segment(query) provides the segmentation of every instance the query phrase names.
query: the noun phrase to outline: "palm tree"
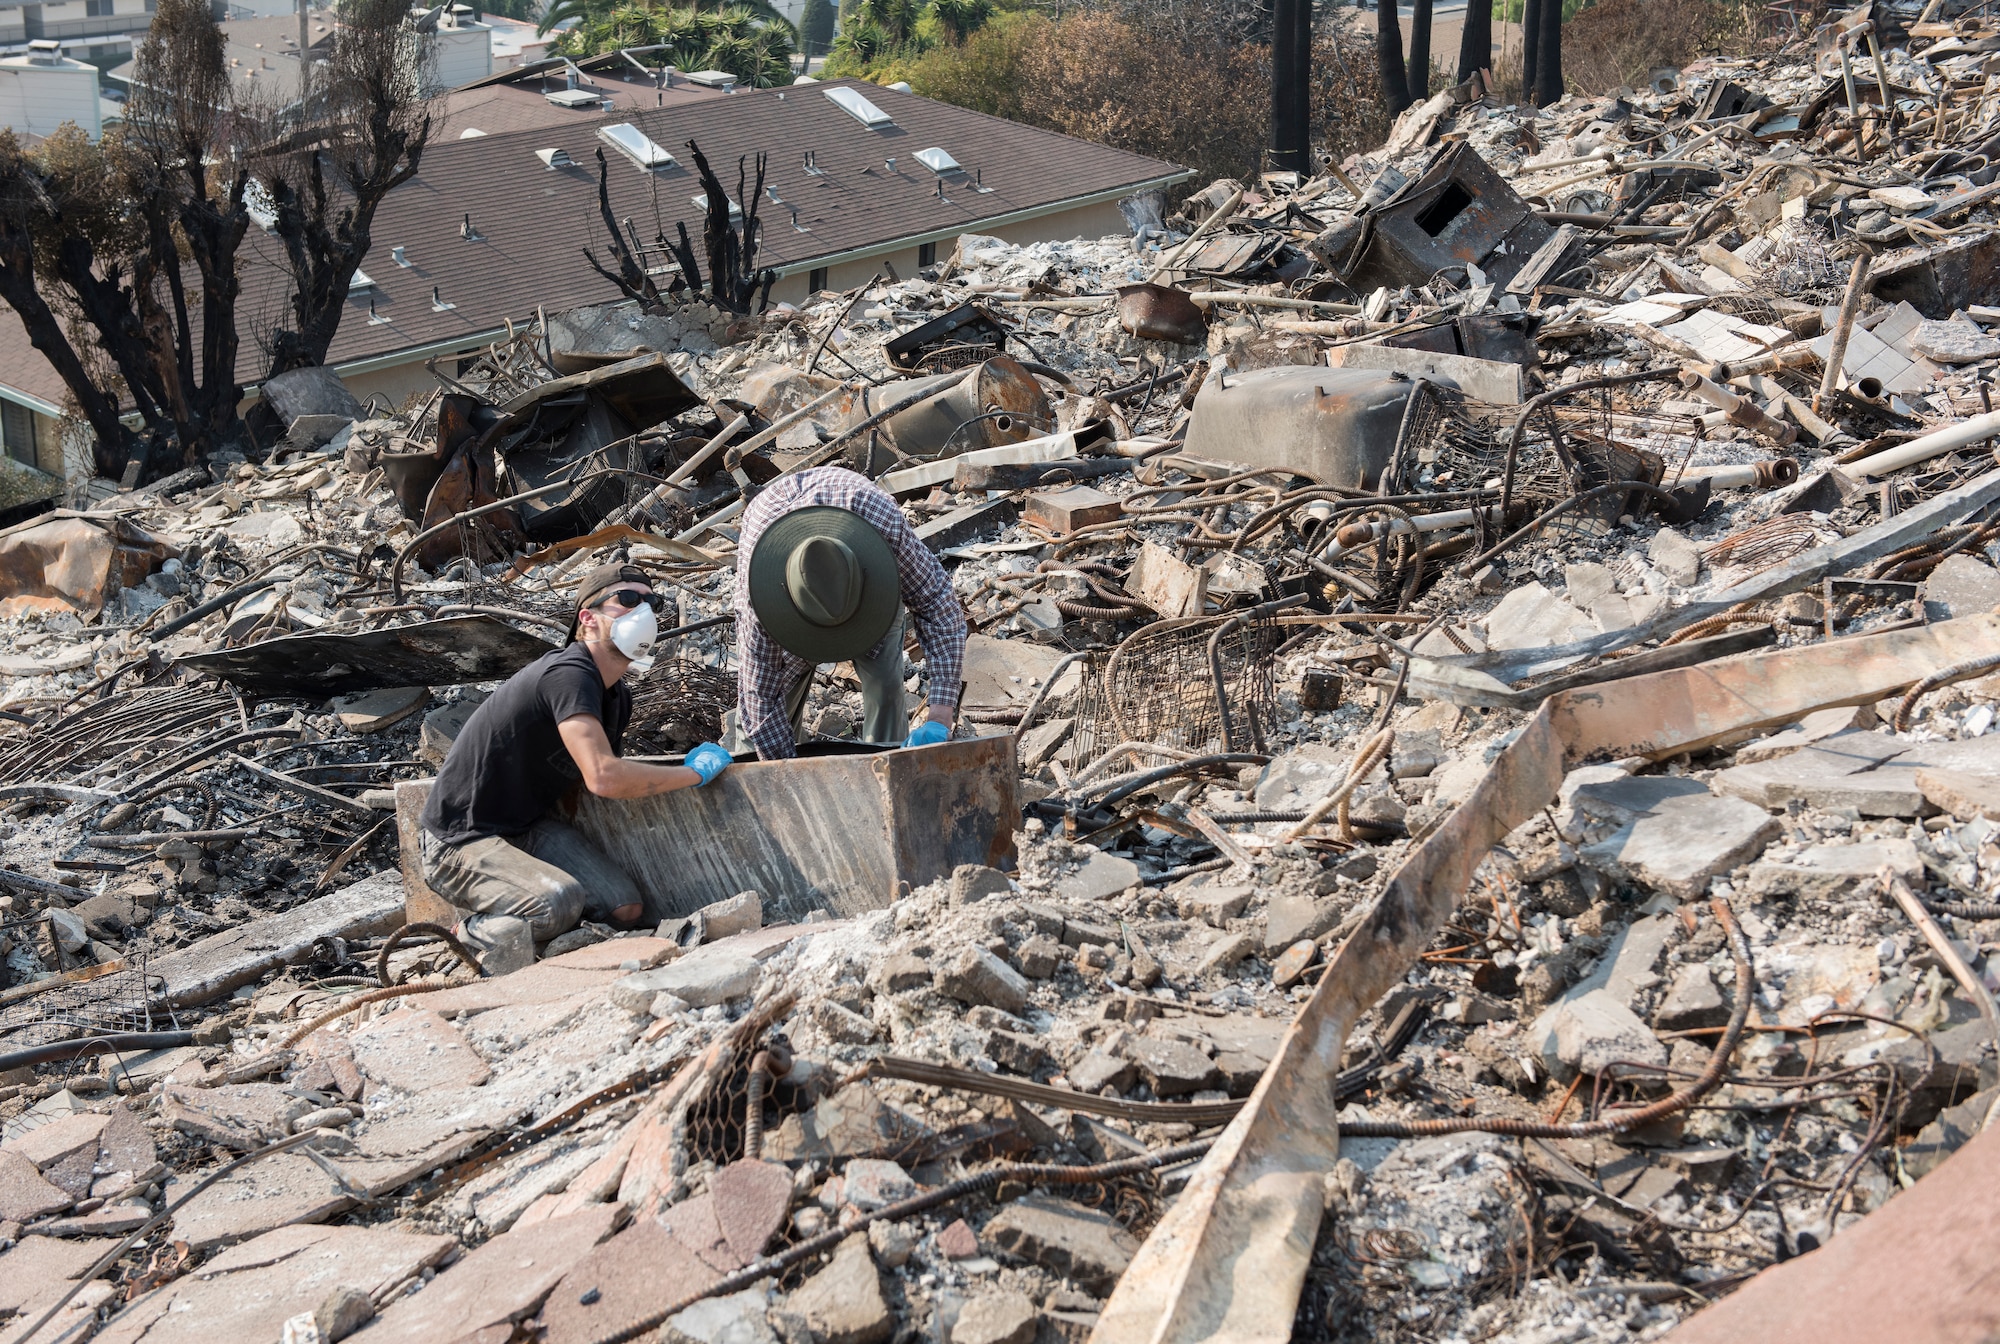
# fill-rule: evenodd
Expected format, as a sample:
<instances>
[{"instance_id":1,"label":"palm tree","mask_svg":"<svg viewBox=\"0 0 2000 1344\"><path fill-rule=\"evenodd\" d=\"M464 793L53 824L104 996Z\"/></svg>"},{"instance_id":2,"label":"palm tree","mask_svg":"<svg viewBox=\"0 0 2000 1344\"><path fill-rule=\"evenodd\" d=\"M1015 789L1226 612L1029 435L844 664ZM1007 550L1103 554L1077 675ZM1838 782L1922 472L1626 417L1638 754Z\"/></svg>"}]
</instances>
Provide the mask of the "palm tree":
<instances>
[{"instance_id":1,"label":"palm tree","mask_svg":"<svg viewBox=\"0 0 2000 1344\"><path fill-rule=\"evenodd\" d=\"M893 45L892 39L880 26L864 18L858 17L840 30L833 43L833 53L863 64L870 63Z\"/></svg>"},{"instance_id":2,"label":"palm tree","mask_svg":"<svg viewBox=\"0 0 2000 1344\"><path fill-rule=\"evenodd\" d=\"M645 0L551 0L538 24L538 33L545 35L558 24L573 20L578 28L603 23L618 9L642 7L660 14L671 12L665 6L649 3ZM792 23L768 0L733 0L725 6L716 0L693 0L685 9L705 13L739 11L763 25L783 28L794 42L796 38ZM646 45L646 43L629 43L624 45Z\"/></svg>"},{"instance_id":3,"label":"palm tree","mask_svg":"<svg viewBox=\"0 0 2000 1344\"><path fill-rule=\"evenodd\" d=\"M992 0L929 0L925 11L940 24L954 42L962 42L964 38L984 25L993 13Z\"/></svg>"},{"instance_id":4,"label":"palm tree","mask_svg":"<svg viewBox=\"0 0 2000 1344\"><path fill-rule=\"evenodd\" d=\"M917 16L917 7L913 0L860 0L856 10L859 18L881 30L890 45L900 46L906 44L912 36Z\"/></svg>"}]
</instances>

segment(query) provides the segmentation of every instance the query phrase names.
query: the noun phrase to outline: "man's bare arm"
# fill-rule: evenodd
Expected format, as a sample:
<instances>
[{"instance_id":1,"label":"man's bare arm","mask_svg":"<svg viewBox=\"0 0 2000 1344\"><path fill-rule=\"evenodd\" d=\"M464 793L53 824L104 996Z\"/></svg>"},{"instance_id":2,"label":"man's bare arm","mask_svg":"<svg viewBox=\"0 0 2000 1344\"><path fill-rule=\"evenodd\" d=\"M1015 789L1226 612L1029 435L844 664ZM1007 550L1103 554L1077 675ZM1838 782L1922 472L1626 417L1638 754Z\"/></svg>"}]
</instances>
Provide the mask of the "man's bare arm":
<instances>
[{"instance_id":1,"label":"man's bare arm","mask_svg":"<svg viewBox=\"0 0 2000 1344\"><path fill-rule=\"evenodd\" d=\"M601 720L588 714L578 714L560 721L557 727L567 749L581 771L586 788L595 795L608 798L628 799L654 796L701 784L700 774L685 766L664 766L624 760L613 753Z\"/></svg>"}]
</instances>

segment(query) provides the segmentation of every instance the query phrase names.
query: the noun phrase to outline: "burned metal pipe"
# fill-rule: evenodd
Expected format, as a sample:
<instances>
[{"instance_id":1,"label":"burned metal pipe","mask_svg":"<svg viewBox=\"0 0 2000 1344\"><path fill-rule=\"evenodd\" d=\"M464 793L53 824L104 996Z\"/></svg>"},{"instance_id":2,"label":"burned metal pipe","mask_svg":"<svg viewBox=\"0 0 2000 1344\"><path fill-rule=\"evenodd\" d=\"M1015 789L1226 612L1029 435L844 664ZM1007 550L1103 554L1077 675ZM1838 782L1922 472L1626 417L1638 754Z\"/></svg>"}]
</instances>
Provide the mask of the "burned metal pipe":
<instances>
[{"instance_id":1,"label":"burned metal pipe","mask_svg":"<svg viewBox=\"0 0 2000 1344\"><path fill-rule=\"evenodd\" d=\"M2000 435L2000 410L1977 416L1918 438L1900 446L1847 465L1846 469L1852 474L1867 477L1879 477L1952 451L1970 446Z\"/></svg>"},{"instance_id":2,"label":"burned metal pipe","mask_svg":"<svg viewBox=\"0 0 2000 1344\"><path fill-rule=\"evenodd\" d=\"M1691 371L1681 374L1680 383L1684 389L1697 395L1724 413L1730 422L1769 439L1781 446L1791 445L1799 435L1797 427L1773 417L1747 398L1740 397L1715 384L1699 373Z\"/></svg>"},{"instance_id":3,"label":"burned metal pipe","mask_svg":"<svg viewBox=\"0 0 2000 1344\"><path fill-rule=\"evenodd\" d=\"M1320 559L1330 562L1350 551L1364 547L1389 536L1433 532L1474 524L1481 510L1467 508L1400 518L1350 523L1338 529L1335 539L1321 554Z\"/></svg>"},{"instance_id":4,"label":"burned metal pipe","mask_svg":"<svg viewBox=\"0 0 2000 1344\"><path fill-rule=\"evenodd\" d=\"M1872 263L1871 255L1864 251L1855 259L1836 322L1820 388L1813 401L1815 413L1826 413L1840 384L1844 359Z\"/></svg>"},{"instance_id":5,"label":"burned metal pipe","mask_svg":"<svg viewBox=\"0 0 2000 1344\"><path fill-rule=\"evenodd\" d=\"M1742 361L1726 362L1718 361L1708 367L1707 376L1719 385L1737 378L1797 369L1820 363L1820 356L1805 343L1796 343Z\"/></svg>"},{"instance_id":6,"label":"burned metal pipe","mask_svg":"<svg viewBox=\"0 0 2000 1344\"><path fill-rule=\"evenodd\" d=\"M1704 478L1715 489L1732 489L1751 488L1766 490L1793 484L1799 477L1799 464L1793 458L1777 458L1748 464L1690 468L1681 473L1680 480L1685 483Z\"/></svg>"}]
</instances>

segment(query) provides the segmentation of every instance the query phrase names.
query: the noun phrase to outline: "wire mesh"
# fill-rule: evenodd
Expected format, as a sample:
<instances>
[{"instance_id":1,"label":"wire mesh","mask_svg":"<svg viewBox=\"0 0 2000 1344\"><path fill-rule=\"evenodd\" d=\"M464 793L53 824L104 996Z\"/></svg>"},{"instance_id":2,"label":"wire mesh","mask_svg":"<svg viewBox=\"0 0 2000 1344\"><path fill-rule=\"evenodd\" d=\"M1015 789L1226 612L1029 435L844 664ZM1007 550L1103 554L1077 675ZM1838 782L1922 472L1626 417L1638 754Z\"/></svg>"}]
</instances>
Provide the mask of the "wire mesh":
<instances>
[{"instance_id":1,"label":"wire mesh","mask_svg":"<svg viewBox=\"0 0 2000 1344\"><path fill-rule=\"evenodd\" d=\"M74 783L83 771L132 752L142 756L172 745L176 735L190 729L205 730L239 709L238 700L225 692L194 687L141 687L93 700L0 750L0 784L55 778Z\"/></svg>"},{"instance_id":2,"label":"wire mesh","mask_svg":"<svg viewBox=\"0 0 2000 1344\"><path fill-rule=\"evenodd\" d=\"M43 990L0 1009L0 1043L10 1049L20 1049L87 1035L150 1031L156 986L149 970L149 949L142 940L126 950L120 969ZM0 924L0 931L8 931L18 940L53 937L46 916ZM41 925L40 933L30 926Z\"/></svg>"},{"instance_id":3,"label":"wire mesh","mask_svg":"<svg viewBox=\"0 0 2000 1344\"><path fill-rule=\"evenodd\" d=\"M1069 745L1069 760L1081 764L1124 742L1145 742L1199 753L1224 750L1222 711L1208 646L1218 629L1235 617L1210 617L1157 623L1137 631L1115 650L1088 658L1073 710L1076 723ZM1217 648L1230 718L1239 746L1259 741L1277 720L1272 656L1284 637L1282 628L1267 617L1254 617L1225 631Z\"/></svg>"}]
</instances>

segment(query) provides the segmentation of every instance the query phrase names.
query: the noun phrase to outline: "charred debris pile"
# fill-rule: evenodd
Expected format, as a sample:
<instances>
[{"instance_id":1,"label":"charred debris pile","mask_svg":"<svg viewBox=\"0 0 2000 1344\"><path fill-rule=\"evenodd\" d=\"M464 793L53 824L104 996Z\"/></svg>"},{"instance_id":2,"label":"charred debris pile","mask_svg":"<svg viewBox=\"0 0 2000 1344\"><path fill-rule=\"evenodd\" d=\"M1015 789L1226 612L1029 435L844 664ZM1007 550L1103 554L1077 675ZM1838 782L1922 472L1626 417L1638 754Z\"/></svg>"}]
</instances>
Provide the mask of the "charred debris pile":
<instances>
[{"instance_id":1,"label":"charred debris pile","mask_svg":"<svg viewBox=\"0 0 2000 1344\"><path fill-rule=\"evenodd\" d=\"M2000 356L1997 22L1939 7L1855 11L1772 57L1662 73L1647 91L1530 110L1459 88L1406 112L1385 146L1312 177L1214 183L1174 214L1131 200L1132 237L1019 246L968 234L939 266L746 318L618 305L539 318L403 407L362 406L314 370L272 382L282 447L29 518L0 533L0 953L0 1339L948 1341L1283 1337L1347 1340L1736 1338L1778 1274L1807 1271L1980 1161L2000 1079L1989 953L2000 933L2000 481L1990 383ZM953 575L971 630L958 737L996 740L1005 854L828 906L778 888L713 899L630 935L586 924L515 975L488 978L409 916L396 811L490 686L563 638L573 577L620 553L674 594L676 641L640 686L632 749L667 757L713 735L736 696L729 599L738 510L781 474L831 462L895 493ZM812 734L852 737L859 695L842 667L811 690ZM1834 1284L1806 1308L1867 1318Z\"/></svg>"}]
</instances>

